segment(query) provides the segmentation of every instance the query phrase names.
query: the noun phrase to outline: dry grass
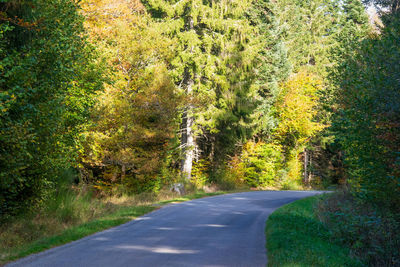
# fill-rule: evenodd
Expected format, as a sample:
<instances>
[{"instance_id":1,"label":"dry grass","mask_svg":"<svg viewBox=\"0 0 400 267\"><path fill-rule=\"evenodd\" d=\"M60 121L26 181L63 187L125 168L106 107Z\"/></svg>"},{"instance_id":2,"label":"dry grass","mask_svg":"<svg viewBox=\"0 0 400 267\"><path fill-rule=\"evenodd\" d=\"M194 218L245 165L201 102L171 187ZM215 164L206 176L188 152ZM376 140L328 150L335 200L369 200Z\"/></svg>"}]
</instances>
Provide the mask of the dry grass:
<instances>
[{"instance_id":1,"label":"dry grass","mask_svg":"<svg viewBox=\"0 0 400 267\"><path fill-rule=\"evenodd\" d=\"M173 202L179 202L207 196L222 194L223 191L207 193L201 192L180 196L176 193L165 190L158 193L143 193L138 195L130 196L125 195L116 197L116 196L100 199L93 197L90 192L70 190L61 193L56 197L44 205L41 209L34 212L24 214L0 225L0 265L12 260L81 238L85 236L126 222L151 211L162 205Z\"/></svg>"}]
</instances>

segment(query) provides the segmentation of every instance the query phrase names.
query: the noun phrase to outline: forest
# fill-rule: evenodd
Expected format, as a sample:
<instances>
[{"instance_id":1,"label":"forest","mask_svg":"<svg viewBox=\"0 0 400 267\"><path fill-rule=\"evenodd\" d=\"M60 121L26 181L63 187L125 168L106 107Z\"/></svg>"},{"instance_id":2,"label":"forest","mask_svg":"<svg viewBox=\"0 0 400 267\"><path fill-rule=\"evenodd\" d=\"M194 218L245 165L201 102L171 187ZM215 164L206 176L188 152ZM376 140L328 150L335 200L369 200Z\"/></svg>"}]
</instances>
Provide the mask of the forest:
<instances>
[{"instance_id":1,"label":"forest","mask_svg":"<svg viewBox=\"0 0 400 267\"><path fill-rule=\"evenodd\" d=\"M321 219L335 231L339 239L353 249L358 256L375 266L400 266L399 234L400 226L400 0L394 0L120 0L0 0L0 222L6 224L23 214L36 213L66 194L74 196L90 195L89 199L102 199L112 196L155 194L180 186L186 191L215 187L222 190L245 189L338 189L337 193L319 205ZM367 7L374 7L375 15L367 14Z\"/></svg>"}]
</instances>

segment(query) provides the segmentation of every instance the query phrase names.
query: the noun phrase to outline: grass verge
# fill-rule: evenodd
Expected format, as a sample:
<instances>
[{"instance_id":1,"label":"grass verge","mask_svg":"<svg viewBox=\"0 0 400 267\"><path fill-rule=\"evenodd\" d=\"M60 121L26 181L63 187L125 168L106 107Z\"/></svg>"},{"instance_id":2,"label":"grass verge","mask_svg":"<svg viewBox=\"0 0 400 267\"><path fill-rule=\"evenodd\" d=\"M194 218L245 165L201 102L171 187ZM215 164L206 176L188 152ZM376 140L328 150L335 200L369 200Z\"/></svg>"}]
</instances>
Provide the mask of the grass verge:
<instances>
[{"instance_id":1,"label":"grass verge","mask_svg":"<svg viewBox=\"0 0 400 267\"><path fill-rule=\"evenodd\" d=\"M68 243L82 238L89 235L127 222L152 211L163 205L191 200L200 198L228 193L223 191L208 193L200 192L180 197L173 195L165 195L156 199L148 198L142 196L139 200L129 197L110 200L104 203L92 203L92 209L94 206L98 215L89 217L86 221L69 221L64 217L50 216L49 212L44 212L44 216L27 216L22 218L18 218L14 221L0 227L0 266L6 263L50 248ZM80 199L79 203L84 202ZM95 213L89 210L88 212Z\"/></svg>"},{"instance_id":2,"label":"grass verge","mask_svg":"<svg viewBox=\"0 0 400 267\"><path fill-rule=\"evenodd\" d=\"M349 249L346 248L337 243L332 242L332 238L330 233L319 220L315 213L315 206L319 200L320 196L315 196L293 202L278 209L270 215L266 225L266 231L268 258L268 266L286 266L284 267L294 266L298 267L321 266L327 267L332 266L352 266L350 267L364 266L361 262L351 257Z\"/></svg>"}]
</instances>

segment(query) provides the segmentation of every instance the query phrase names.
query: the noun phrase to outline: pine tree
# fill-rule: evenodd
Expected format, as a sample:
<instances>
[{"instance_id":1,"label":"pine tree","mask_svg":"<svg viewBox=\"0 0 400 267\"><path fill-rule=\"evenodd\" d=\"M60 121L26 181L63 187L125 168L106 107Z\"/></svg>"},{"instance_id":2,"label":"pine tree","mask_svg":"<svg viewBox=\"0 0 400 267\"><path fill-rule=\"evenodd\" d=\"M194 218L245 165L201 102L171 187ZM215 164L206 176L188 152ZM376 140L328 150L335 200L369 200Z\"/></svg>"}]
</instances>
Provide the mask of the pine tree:
<instances>
[{"instance_id":1,"label":"pine tree","mask_svg":"<svg viewBox=\"0 0 400 267\"><path fill-rule=\"evenodd\" d=\"M287 79L291 68L288 58L286 46L284 45L282 33L282 28L276 15L279 12L270 0L258 0L253 2L252 6L247 13L249 19L252 25L256 27L258 31L256 38L259 38L259 44L260 48L257 55L254 70L256 74L255 81L255 85L257 88L257 98L258 100L257 107L253 115L256 122L256 133L261 136L268 136L277 123L273 114L274 110L273 107L279 92L279 83Z\"/></svg>"},{"instance_id":2,"label":"pine tree","mask_svg":"<svg viewBox=\"0 0 400 267\"><path fill-rule=\"evenodd\" d=\"M275 2L276 7L279 11L279 16L280 22L285 30L283 39L288 50L289 59L293 67L293 71L297 72L302 68L312 69L312 71L322 76L326 76L326 69L331 63L329 57L330 51L336 47L337 43L335 37L338 32L338 28L340 20L340 5L338 1L330 0L311 0L307 1L299 0L280 0Z\"/></svg>"},{"instance_id":3,"label":"pine tree","mask_svg":"<svg viewBox=\"0 0 400 267\"><path fill-rule=\"evenodd\" d=\"M215 1L183 0L176 2L160 0L149 0L144 2L145 5L154 18L160 22L160 27L164 30L164 34L170 37L175 43L175 54L170 64L171 73L178 88L183 91L187 98L187 103L183 111L181 132L182 162L181 170L186 178L190 179L196 141L196 136L204 130L215 131L215 116L219 113L217 105L217 91L224 94L229 88L229 82L227 77L229 67L235 67L231 65L234 52L240 49L244 52L252 53L246 48L247 36L252 29L243 17L244 12L250 5L250 1Z\"/></svg>"},{"instance_id":4,"label":"pine tree","mask_svg":"<svg viewBox=\"0 0 400 267\"><path fill-rule=\"evenodd\" d=\"M200 139L200 149L204 152L204 156L208 156L215 167L220 167L227 160L227 156L240 152L240 144L244 144L255 135L259 138L266 138L276 123L273 114L273 106L279 90L277 84L286 78L290 69L287 58L286 50L281 38L281 30L273 10L273 5L267 0L258 0L252 2L245 14L245 17L253 30L248 37L247 49L236 49L235 56L231 58L231 68L227 69L229 88L224 90L217 90L217 102L216 131L203 134Z\"/></svg>"}]
</instances>

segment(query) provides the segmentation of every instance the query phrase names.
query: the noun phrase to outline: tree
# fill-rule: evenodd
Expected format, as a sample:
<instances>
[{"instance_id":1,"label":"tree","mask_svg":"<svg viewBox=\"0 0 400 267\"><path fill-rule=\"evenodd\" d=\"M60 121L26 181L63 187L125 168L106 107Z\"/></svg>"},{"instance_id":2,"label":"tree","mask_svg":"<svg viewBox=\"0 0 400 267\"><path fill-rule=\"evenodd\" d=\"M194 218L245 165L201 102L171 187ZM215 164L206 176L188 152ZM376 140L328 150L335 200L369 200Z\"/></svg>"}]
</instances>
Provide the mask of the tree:
<instances>
[{"instance_id":1,"label":"tree","mask_svg":"<svg viewBox=\"0 0 400 267\"><path fill-rule=\"evenodd\" d=\"M78 143L77 136L83 129L93 102L91 97L101 86L101 73L96 68L92 49L87 44L82 23L82 18L78 13L79 8L75 2L64 0L55 0L50 6L48 1L34 0L30 1L11 1L0 5L0 30L2 37L0 43L0 187L1 212L6 214L15 212L32 204L37 204L43 197L48 197L62 179L64 171L75 164Z\"/></svg>"},{"instance_id":2,"label":"tree","mask_svg":"<svg viewBox=\"0 0 400 267\"><path fill-rule=\"evenodd\" d=\"M245 147L251 147L252 141L248 142L252 138L261 142L270 142L272 130L276 127L277 120L274 116L274 107L279 90L278 84L286 79L290 71L290 65L287 59L286 49L282 40L281 28L276 18L278 11L274 9L274 5L269 1L259 0L261 1L253 1L246 13L246 17L254 31L249 38L253 44L252 48L254 52L251 57L247 55L247 61L251 63L244 68L237 66L233 69L237 74L233 73L229 75L230 87L229 94L222 95L221 100L228 104L217 120L217 131L205 140L211 140L212 149L215 160L214 165L225 168L219 165L225 164L230 155L236 154L236 159L244 160L241 154L247 153Z\"/></svg>"},{"instance_id":3,"label":"tree","mask_svg":"<svg viewBox=\"0 0 400 267\"><path fill-rule=\"evenodd\" d=\"M84 135L85 145L81 153L82 169L83 176L87 181L95 183L97 188L107 192L122 186L125 191L138 193L145 191L157 190L161 184L160 172L165 162L167 152L175 135L177 111L182 99L177 93L166 69L166 61L169 57L169 41L160 34L160 29L155 26L140 3L135 1L86 0L84 4L84 10L88 19L86 25L91 34L91 40L96 43L109 67L109 80L105 85L105 91L97 97L97 104L92 116L94 122Z\"/></svg>"},{"instance_id":4,"label":"tree","mask_svg":"<svg viewBox=\"0 0 400 267\"><path fill-rule=\"evenodd\" d=\"M338 114L335 118L334 123L336 133L344 151L349 183L352 191L358 198L394 211L398 210L399 202L399 166L398 162L399 140L398 128L399 122L399 115L398 105L400 97L398 85L399 73L399 20L396 12L392 15L387 14L385 19L386 27L381 29L381 35L371 35L356 46L345 55L340 63L334 76L338 88L336 100L339 104Z\"/></svg>"},{"instance_id":5,"label":"tree","mask_svg":"<svg viewBox=\"0 0 400 267\"><path fill-rule=\"evenodd\" d=\"M257 29L257 33L255 37L259 39L259 49L255 60L254 69L255 75L253 84L256 88L257 96L257 106L253 116L255 120L256 134L263 138L268 137L276 125L276 121L274 117L274 106L279 90L279 83L285 81L288 77L291 70L291 65L288 60L287 50L283 40L282 26L277 18L279 11L269 0L254 1L247 13L248 18L251 24Z\"/></svg>"},{"instance_id":6,"label":"tree","mask_svg":"<svg viewBox=\"0 0 400 267\"><path fill-rule=\"evenodd\" d=\"M323 78L326 74L326 69L330 64L329 54L331 50L336 48L337 44L335 37L338 32L338 25L340 18L340 5L338 1L326 0L312 0L308 1L296 0L280 0L275 2L276 9L280 11L278 17L284 29L283 39L288 51L289 60L293 67L293 71L297 72L305 66Z\"/></svg>"},{"instance_id":7,"label":"tree","mask_svg":"<svg viewBox=\"0 0 400 267\"><path fill-rule=\"evenodd\" d=\"M230 68L238 66L231 61L239 54L251 54L252 50L246 45L250 42L247 37L252 30L243 16L250 4L250 1L210 1L188 0L173 2L158 0L149 0L144 2L147 9L152 15L154 19L160 22L159 27L163 29L165 35L170 37L176 45L175 52L170 68L175 83L187 96L188 101L183 111L181 133L182 160L181 169L184 176L188 179L190 178L196 143L196 136L206 129L212 132L215 128L215 115L220 114L217 105L217 93L223 94L229 90L229 81L227 76ZM241 55L242 60L247 58Z\"/></svg>"},{"instance_id":8,"label":"tree","mask_svg":"<svg viewBox=\"0 0 400 267\"><path fill-rule=\"evenodd\" d=\"M274 136L283 149L285 157L285 162L288 169L288 173L287 177L289 181L299 181L301 166L298 159L299 155L305 148L310 139L314 137L326 126L316 120L318 102L320 93L323 89L323 84L319 77L306 71L302 71L294 75L286 82L282 85L277 104L277 116L280 121L275 131Z\"/></svg>"}]
</instances>

